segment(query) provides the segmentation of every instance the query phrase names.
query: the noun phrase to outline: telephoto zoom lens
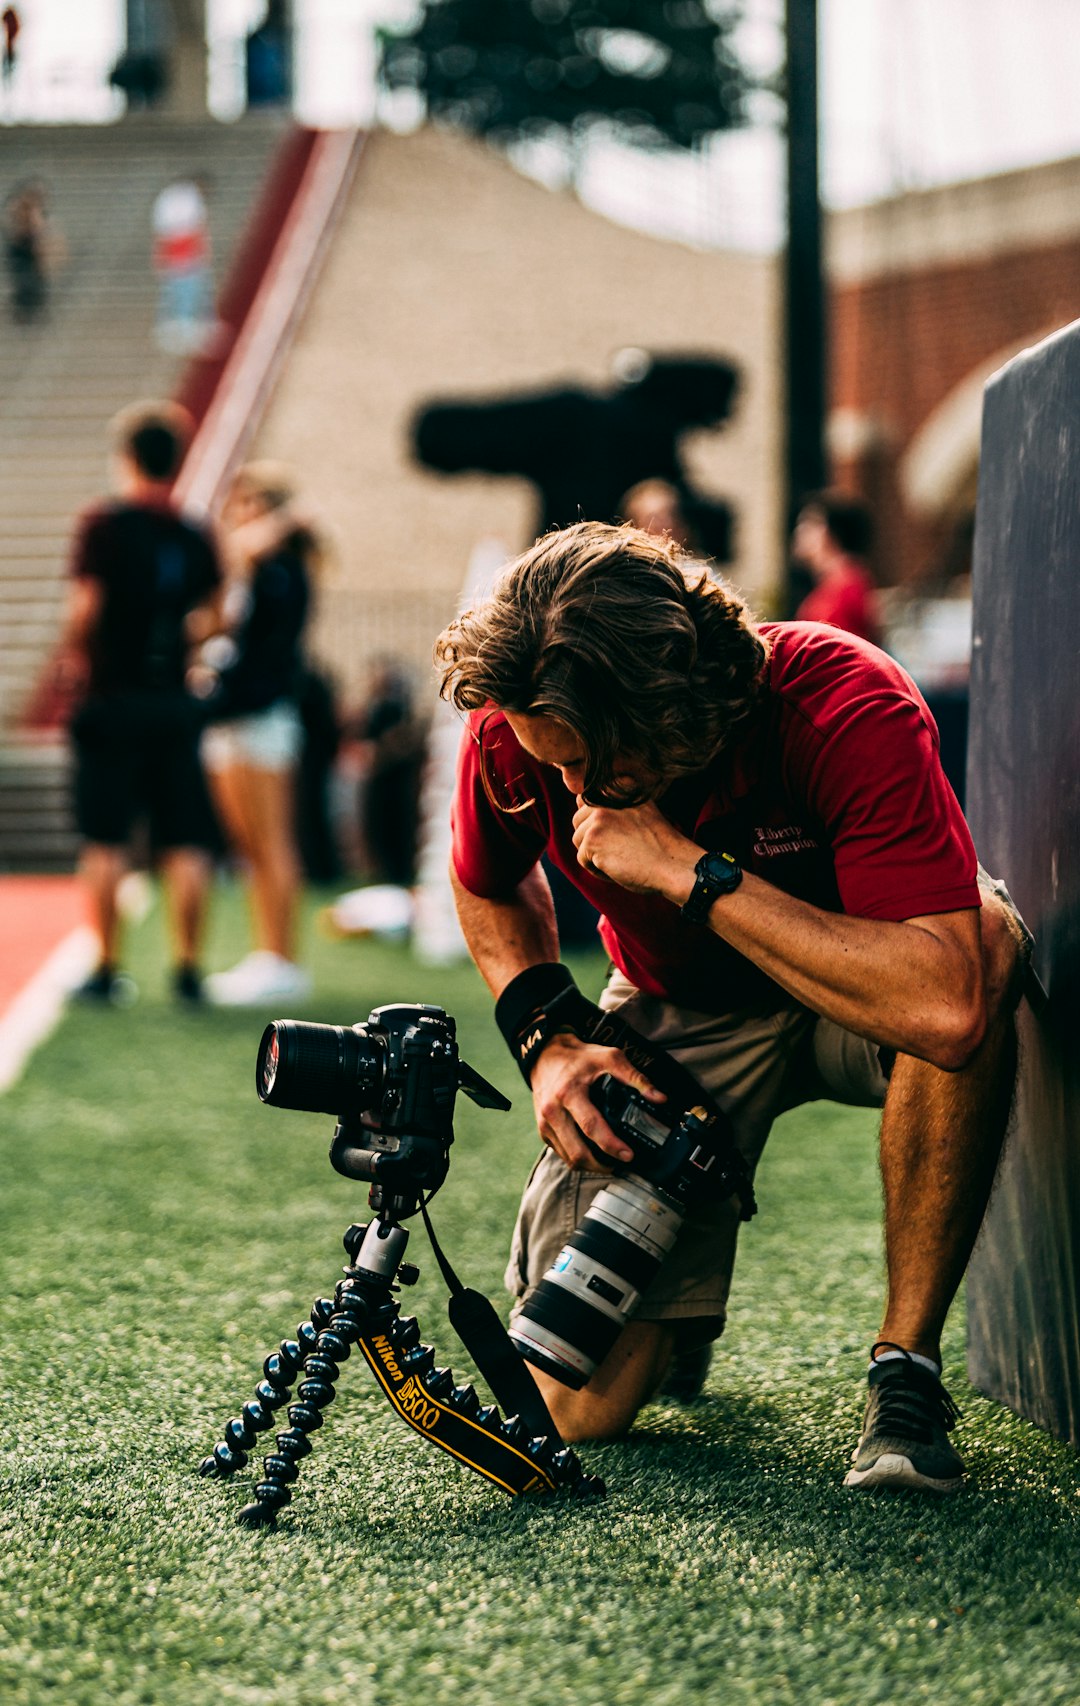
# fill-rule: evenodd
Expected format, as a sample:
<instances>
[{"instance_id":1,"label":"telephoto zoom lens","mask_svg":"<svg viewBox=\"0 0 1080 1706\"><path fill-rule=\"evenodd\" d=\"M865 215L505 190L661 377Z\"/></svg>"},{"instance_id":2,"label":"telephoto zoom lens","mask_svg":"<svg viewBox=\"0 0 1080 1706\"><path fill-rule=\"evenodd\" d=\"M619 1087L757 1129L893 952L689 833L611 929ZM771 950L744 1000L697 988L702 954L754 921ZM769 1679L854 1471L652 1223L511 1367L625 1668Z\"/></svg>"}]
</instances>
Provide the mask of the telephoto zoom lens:
<instances>
[{"instance_id":1,"label":"telephoto zoom lens","mask_svg":"<svg viewBox=\"0 0 1080 1706\"><path fill-rule=\"evenodd\" d=\"M614 1180L601 1190L558 1257L512 1322L509 1335L522 1357L569 1387L581 1388L607 1355L672 1246L684 1216L673 1202L645 1180L633 1174Z\"/></svg>"},{"instance_id":2,"label":"telephoto zoom lens","mask_svg":"<svg viewBox=\"0 0 1080 1706\"><path fill-rule=\"evenodd\" d=\"M383 1050L362 1025L350 1028L302 1021L278 1020L267 1026L260 1043L256 1068L256 1087L260 1100L275 1107L334 1115L350 1109L370 1107L378 1099L383 1073Z\"/></svg>"}]
</instances>

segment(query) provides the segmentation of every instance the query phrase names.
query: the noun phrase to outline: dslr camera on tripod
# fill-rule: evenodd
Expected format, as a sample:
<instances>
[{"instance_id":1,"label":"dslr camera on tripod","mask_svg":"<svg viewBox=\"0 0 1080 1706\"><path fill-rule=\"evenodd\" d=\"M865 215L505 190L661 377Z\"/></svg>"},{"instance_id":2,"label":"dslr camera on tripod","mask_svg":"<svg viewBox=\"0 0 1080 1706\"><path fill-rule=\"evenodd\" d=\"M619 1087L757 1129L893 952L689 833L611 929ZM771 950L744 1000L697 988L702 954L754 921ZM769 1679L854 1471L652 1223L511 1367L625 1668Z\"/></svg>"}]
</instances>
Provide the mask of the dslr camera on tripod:
<instances>
[{"instance_id":1,"label":"dslr camera on tripod","mask_svg":"<svg viewBox=\"0 0 1080 1706\"><path fill-rule=\"evenodd\" d=\"M347 1027L283 1019L266 1026L256 1064L256 1088L262 1102L280 1108L337 1115L338 1121L330 1154L331 1165L346 1177L371 1181L370 1207L400 1214L416 1213L421 1195L434 1195L446 1178L453 1135L453 1109L459 1088L480 1107L508 1111L512 1103L460 1058L453 1019L437 1006L400 1004L376 1008L365 1023Z\"/></svg>"},{"instance_id":2,"label":"dslr camera on tripod","mask_svg":"<svg viewBox=\"0 0 1080 1706\"><path fill-rule=\"evenodd\" d=\"M334 1398L341 1365L357 1348L396 1413L415 1430L510 1494L563 1488L582 1495L603 1494L603 1483L588 1475L560 1437L540 1394L487 1298L462 1286L435 1240L427 1209L447 1174L457 1091L488 1108L509 1109L510 1102L460 1057L454 1020L436 1005L402 1004L377 1008L365 1023L345 1027L281 1020L266 1027L257 1056L256 1085L260 1098L274 1107L338 1114L330 1158L339 1173L368 1183L372 1222L348 1227L343 1240L350 1261L332 1299L318 1298L306 1320L263 1361L263 1379L201 1467L202 1474L224 1479L244 1468L260 1434L274 1426L276 1412L286 1407L289 1426L276 1434L276 1450L264 1457L264 1475L237 1519L248 1528L270 1525L292 1497L292 1485ZM419 1276L403 1259L409 1234L402 1219L420 1211L450 1293L449 1317L498 1401L487 1406L471 1385L459 1385L421 1337L416 1318L402 1316L396 1293Z\"/></svg>"},{"instance_id":3,"label":"dslr camera on tripod","mask_svg":"<svg viewBox=\"0 0 1080 1706\"><path fill-rule=\"evenodd\" d=\"M650 1074L670 1099L659 1111L614 1077L599 1078L592 1097L636 1157L599 1195L555 1263L519 1313L508 1336L489 1300L462 1285L434 1237L427 1206L447 1177L457 1091L483 1107L508 1110L511 1103L460 1057L454 1020L436 1005L400 1004L380 1007L352 1028L281 1019L266 1027L258 1052L255 1083L260 1098L273 1107L338 1115L329 1159L341 1175L369 1183L370 1224L349 1226L343 1241L350 1261L332 1299L317 1298L308 1320L264 1360L262 1381L200 1469L206 1476L229 1477L247 1464L250 1449L286 1405L290 1426L276 1434L276 1450L264 1458L264 1477L238 1519L248 1528L274 1523L335 1394L341 1364L358 1348L398 1416L418 1432L510 1494L560 1489L593 1496L605 1491L562 1440L523 1358L571 1386L582 1386L610 1348L666 1254L692 1201L739 1192L744 1216L754 1211L749 1176L719 1113L690 1076L666 1057L652 1058ZM498 1402L487 1406L471 1385L460 1386L421 1338L417 1320L401 1315L396 1293L419 1276L403 1258L409 1234L401 1220L421 1212L450 1295L449 1318ZM634 1048L636 1035L623 1026L615 1046ZM606 1025L611 1019L584 1003Z\"/></svg>"}]
</instances>

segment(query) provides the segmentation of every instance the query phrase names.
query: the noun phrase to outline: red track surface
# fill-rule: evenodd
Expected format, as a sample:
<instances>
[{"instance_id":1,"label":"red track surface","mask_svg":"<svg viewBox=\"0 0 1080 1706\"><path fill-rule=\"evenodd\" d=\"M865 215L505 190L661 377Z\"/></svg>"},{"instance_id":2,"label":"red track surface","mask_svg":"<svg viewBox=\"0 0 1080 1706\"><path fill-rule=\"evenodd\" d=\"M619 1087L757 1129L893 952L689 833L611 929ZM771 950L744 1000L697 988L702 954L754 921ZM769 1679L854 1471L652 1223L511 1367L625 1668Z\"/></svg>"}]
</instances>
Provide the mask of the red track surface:
<instances>
[{"instance_id":1,"label":"red track surface","mask_svg":"<svg viewBox=\"0 0 1080 1706\"><path fill-rule=\"evenodd\" d=\"M78 880L71 876L0 876L0 1018L53 951L73 930L87 922L85 900Z\"/></svg>"}]
</instances>

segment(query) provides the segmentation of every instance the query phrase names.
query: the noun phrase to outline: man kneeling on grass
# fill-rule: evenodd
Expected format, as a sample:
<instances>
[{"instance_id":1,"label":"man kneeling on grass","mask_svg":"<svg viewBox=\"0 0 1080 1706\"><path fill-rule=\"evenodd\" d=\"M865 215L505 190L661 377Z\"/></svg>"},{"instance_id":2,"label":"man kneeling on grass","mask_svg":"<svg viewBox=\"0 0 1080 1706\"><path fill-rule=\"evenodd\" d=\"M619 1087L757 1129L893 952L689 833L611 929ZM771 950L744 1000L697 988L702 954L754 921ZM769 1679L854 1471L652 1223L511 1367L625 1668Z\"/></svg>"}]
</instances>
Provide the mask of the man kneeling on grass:
<instances>
[{"instance_id":1,"label":"man kneeling on grass","mask_svg":"<svg viewBox=\"0 0 1080 1706\"><path fill-rule=\"evenodd\" d=\"M559 945L543 854L597 907L613 970L600 1002L687 1066L724 1109L752 1169L778 1113L815 1098L880 1107L888 1292L879 1340L872 1348L864 1429L846 1485L957 1489L964 1465L949 1439L955 1412L940 1379L940 1334L984 1214L1007 1121L1015 1071L1015 1012L1026 936L1004 889L980 870L964 819L940 768L936 727L913 682L879 649L822 624L754 621L732 591L666 538L588 522L547 535L506 570L492 595L452 623L435 645L446 697L470 717L457 772L452 873L460 918L474 960L505 1011L514 1005L514 980L558 961ZM587 1385L577 1392L534 1370L555 1420L568 1441L619 1435L658 1388L704 1379L709 1345L723 1330L739 1220L731 1201L691 1214L636 1314ZM567 1029L530 1054L530 1080L544 1153L524 1190L507 1280L520 1301L530 1294L605 1181L588 1142L620 1161L631 1157L588 1096L604 1072L660 1099L622 1052L588 1043Z\"/></svg>"}]
</instances>

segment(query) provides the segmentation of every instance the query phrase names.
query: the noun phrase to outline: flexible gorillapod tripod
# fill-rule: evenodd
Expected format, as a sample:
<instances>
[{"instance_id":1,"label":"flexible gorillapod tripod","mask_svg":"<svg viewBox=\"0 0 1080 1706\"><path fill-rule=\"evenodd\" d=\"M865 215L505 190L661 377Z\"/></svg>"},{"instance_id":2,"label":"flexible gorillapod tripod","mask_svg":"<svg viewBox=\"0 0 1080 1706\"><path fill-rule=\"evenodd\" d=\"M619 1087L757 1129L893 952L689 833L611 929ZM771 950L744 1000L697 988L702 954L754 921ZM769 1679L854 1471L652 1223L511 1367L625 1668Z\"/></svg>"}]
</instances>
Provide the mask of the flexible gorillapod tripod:
<instances>
[{"instance_id":1,"label":"flexible gorillapod tripod","mask_svg":"<svg viewBox=\"0 0 1080 1706\"><path fill-rule=\"evenodd\" d=\"M224 1437L200 1466L201 1474L225 1479L244 1467L259 1435L273 1426L276 1412L288 1404L289 1428L276 1435L276 1451L264 1457L264 1479L256 1484L254 1500L240 1510L238 1522L249 1529L269 1525L290 1501L301 1461L312 1451L310 1435L323 1425L323 1411L334 1401L340 1365L357 1345L395 1411L416 1431L511 1495L564 1488L582 1495L603 1494L603 1481L586 1474L573 1451L564 1445L530 1376L500 1326L497 1334L481 1341L477 1313L498 1321L488 1301L452 1282L451 1316L496 1395L517 1408L504 1421L496 1405L484 1406L472 1385L457 1386L449 1368L435 1366L435 1348L422 1343L416 1318L401 1316L394 1283L414 1284L418 1272L403 1260L409 1231L385 1208L368 1226L350 1226L343 1240L350 1262L332 1300L316 1298L309 1318L265 1360L255 1395L225 1427ZM468 1338L463 1321L471 1315L476 1333ZM434 1245L444 1274L453 1274ZM295 1402L289 1403L292 1388L301 1374Z\"/></svg>"}]
</instances>

